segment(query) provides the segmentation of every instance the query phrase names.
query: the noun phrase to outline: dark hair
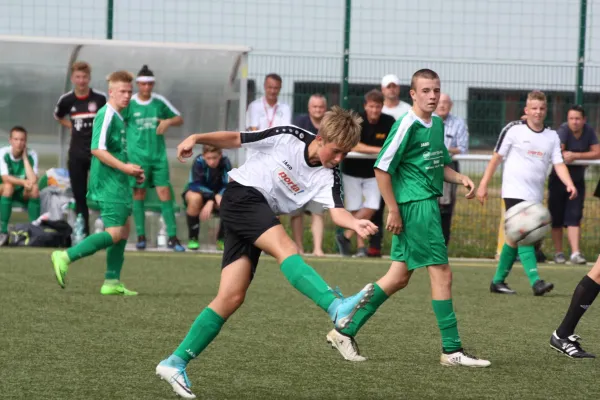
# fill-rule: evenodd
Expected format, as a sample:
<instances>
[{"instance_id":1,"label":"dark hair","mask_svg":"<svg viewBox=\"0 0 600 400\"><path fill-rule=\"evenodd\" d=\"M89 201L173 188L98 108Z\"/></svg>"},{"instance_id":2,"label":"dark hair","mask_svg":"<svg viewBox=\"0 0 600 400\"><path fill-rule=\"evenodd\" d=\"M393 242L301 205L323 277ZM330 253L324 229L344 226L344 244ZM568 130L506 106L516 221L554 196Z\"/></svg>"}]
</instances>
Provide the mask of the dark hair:
<instances>
[{"instance_id":1,"label":"dark hair","mask_svg":"<svg viewBox=\"0 0 600 400\"><path fill-rule=\"evenodd\" d=\"M369 102L370 101L376 102L382 104L384 103L384 97L381 91L377 90L378 89L373 89L365 94L364 97L364 102L365 104Z\"/></svg>"},{"instance_id":2,"label":"dark hair","mask_svg":"<svg viewBox=\"0 0 600 400\"><path fill-rule=\"evenodd\" d=\"M13 126L10 130L9 138L10 137L12 137L12 133L15 132L21 132L25 134L25 136L27 136L27 132L25 128L21 126L17 125L18 126Z\"/></svg>"},{"instance_id":3,"label":"dark hair","mask_svg":"<svg viewBox=\"0 0 600 400\"><path fill-rule=\"evenodd\" d=\"M420 78L429 79L433 80L434 79L440 79L438 74L432 70L428 69L420 69L414 73L411 79L411 84L410 89L412 90L416 90L415 84L417 79Z\"/></svg>"},{"instance_id":4,"label":"dark hair","mask_svg":"<svg viewBox=\"0 0 600 400\"><path fill-rule=\"evenodd\" d=\"M278 81L280 83L282 83L282 79L281 76L275 73L270 73L265 76L265 83L268 78Z\"/></svg>"},{"instance_id":5,"label":"dark hair","mask_svg":"<svg viewBox=\"0 0 600 400\"><path fill-rule=\"evenodd\" d=\"M582 117L585 118L586 116L585 110L584 109L582 105L573 105L568 109L567 116L569 111L575 111L581 113Z\"/></svg>"}]
</instances>

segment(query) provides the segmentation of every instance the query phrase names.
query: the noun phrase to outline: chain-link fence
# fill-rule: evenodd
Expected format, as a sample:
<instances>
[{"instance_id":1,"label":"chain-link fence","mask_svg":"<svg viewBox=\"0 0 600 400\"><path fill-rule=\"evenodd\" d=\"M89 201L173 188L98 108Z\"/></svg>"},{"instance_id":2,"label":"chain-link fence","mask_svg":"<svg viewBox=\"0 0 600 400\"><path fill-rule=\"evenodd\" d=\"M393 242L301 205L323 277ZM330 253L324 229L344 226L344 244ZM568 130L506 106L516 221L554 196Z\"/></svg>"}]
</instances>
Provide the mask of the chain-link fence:
<instances>
[{"instance_id":1,"label":"chain-link fence","mask_svg":"<svg viewBox=\"0 0 600 400\"><path fill-rule=\"evenodd\" d=\"M378 86L383 75L394 72L402 81L401 98L408 102L408 81L415 70L426 67L436 70L442 78L442 87L454 100L453 112L468 121L471 151L489 151L502 127L521 116L527 92L533 89L545 90L549 100L547 124L556 127L565 120L567 108L576 101L578 79L583 77L583 101L591 126L600 127L600 0L480 0L399 2L358 0L336 0L325 2L317 0L117 0L0 0L0 35L13 35L167 42L185 42L250 46L248 100L261 95L263 78L267 73L278 72L284 79L280 99L290 104L294 114L305 113L308 97L315 92L324 93L330 105L341 103L344 62L344 30L350 29L348 78L349 106L361 110L363 93ZM500 212L499 200L482 209L471 204L464 208L462 199L457 205L454 240L450 248L453 255L492 256L495 252L495 240ZM591 227L597 213L597 199L590 198L586 207L585 244L598 241ZM10 104L0 104L0 129L7 130ZM596 185L600 172L594 167L588 171L589 185ZM0 82L0 91L20 89L14 82ZM43 115L51 129L43 134L56 135L52 115ZM6 57L0 57L0 68L12 61ZM483 219L469 232L476 218ZM590 255L597 250L583 246ZM35 61L43 69L45 59Z\"/></svg>"},{"instance_id":2,"label":"chain-link fence","mask_svg":"<svg viewBox=\"0 0 600 400\"><path fill-rule=\"evenodd\" d=\"M575 101L580 40L584 40L584 102L589 114L589 120L595 127L600 124L600 27L596 22L600 13L600 0L571 0L491 1L460 0L454 1L426 0L415 3L356 0L340 0L325 2L314 0L171 0L142 1L138 0L101 1L87 0L0 0L0 34L84 38L166 42L185 42L247 45L253 49L249 59L250 99L261 93L263 76L275 71L284 77L281 99L291 104L295 113L306 112L307 97L314 92L325 93L331 105L339 103L343 68L344 28L350 28L349 105L360 109L365 91L378 85L382 76L388 73L396 73L403 82L401 96L408 101L409 76L417 69L429 66L442 76L443 89L454 98L454 112L468 121L472 148L489 149L504 123L520 117L526 93L533 88L546 91L549 98L548 124L556 126L564 119L567 107ZM580 30L582 5L585 5L586 26ZM348 4L351 14L347 26L345 17Z\"/></svg>"}]
</instances>

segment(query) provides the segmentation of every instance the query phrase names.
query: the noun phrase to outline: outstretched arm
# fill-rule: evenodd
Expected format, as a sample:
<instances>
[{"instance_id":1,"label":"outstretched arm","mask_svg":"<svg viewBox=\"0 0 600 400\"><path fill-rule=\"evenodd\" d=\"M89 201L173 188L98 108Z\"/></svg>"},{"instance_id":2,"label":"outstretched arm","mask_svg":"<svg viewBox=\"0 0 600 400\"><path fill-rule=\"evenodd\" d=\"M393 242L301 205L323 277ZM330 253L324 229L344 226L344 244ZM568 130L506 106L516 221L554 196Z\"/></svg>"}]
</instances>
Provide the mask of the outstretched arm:
<instances>
[{"instance_id":1,"label":"outstretched arm","mask_svg":"<svg viewBox=\"0 0 600 400\"><path fill-rule=\"evenodd\" d=\"M375 234L378 230L377 226L368 220L360 220L355 218L350 212L343 208L331 208L329 211L332 219L335 224L343 228L354 230L357 234L363 238L367 238L369 235Z\"/></svg>"},{"instance_id":2,"label":"outstretched arm","mask_svg":"<svg viewBox=\"0 0 600 400\"><path fill-rule=\"evenodd\" d=\"M201 134L192 134L177 146L177 157L180 162L185 162L185 158L190 158L193 154L193 149L196 144L211 145L223 149L232 149L241 147L241 132L225 131L214 132Z\"/></svg>"}]
</instances>

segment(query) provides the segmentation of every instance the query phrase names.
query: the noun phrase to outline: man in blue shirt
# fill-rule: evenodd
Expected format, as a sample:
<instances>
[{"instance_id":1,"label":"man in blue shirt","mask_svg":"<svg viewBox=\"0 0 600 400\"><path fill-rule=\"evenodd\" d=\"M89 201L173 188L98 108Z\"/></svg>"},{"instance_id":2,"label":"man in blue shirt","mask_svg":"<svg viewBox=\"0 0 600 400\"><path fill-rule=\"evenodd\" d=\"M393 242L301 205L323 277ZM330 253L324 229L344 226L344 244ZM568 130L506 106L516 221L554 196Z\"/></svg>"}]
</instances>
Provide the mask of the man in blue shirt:
<instances>
[{"instance_id":1,"label":"man in blue shirt","mask_svg":"<svg viewBox=\"0 0 600 400\"><path fill-rule=\"evenodd\" d=\"M566 258L563 252L563 227L567 227L567 234L571 250L570 260L572 264L585 264L586 260L581 253L579 245L580 237L580 224L583 214L585 194L585 166L579 165L568 165L569 172L578 192L578 196L574 199L570 200L563 184L557 176L554 169L550 175L548 186L549 209L552 217L552 235L555 251L554 259L556 263L566 263ZM568 110L567 122L562 124L557 131L560 138L564 161L569 164L576 160L590 160L600 158L600 146L594 129L586 122L585 111L581 105L575 105Z\"/></svg>"}]
</instances>

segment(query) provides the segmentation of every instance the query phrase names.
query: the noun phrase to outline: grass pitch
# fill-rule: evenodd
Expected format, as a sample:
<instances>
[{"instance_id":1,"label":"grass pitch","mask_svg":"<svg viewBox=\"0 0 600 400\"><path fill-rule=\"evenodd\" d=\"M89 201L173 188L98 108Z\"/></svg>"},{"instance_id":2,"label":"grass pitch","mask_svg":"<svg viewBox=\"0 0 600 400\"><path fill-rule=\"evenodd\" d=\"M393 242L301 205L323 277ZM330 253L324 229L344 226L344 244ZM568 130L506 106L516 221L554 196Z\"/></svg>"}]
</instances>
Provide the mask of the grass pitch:
<instances>
[{"instance_id":1,"label":"grass pitch","mask_svg":"<svg viewBox=\"0 0 600 400\"><path fill-rule=\"evenodd\" d=\"M264 256L243 308L227 322L217 339L187 368L195 393L202 399L585 399L600 398L599 361L575 361L551 351L547 341L566 310L575 285L587 271L586 267L541 266L542 278L556 283L555 291L542 298L533 297L519 263L508 280L519 296L490 295L488 288L493 272L493 263L454 263L454 299L461 334L467 349L492 361L490 369L445 368L439 365L440 339L430 302L428 277L424 269L415 273L409 286L389 300L356 337L368 362L348 363L326 345L325 334L332 327L325 314L291 287L270 258ZM155 365L175 349L200 311L216 293L221 265L218 256L162 253L127 253L123 279L129 287L142 293L136 298L101 297L99 291L103 276L105 255L101 253L72 265L66 290L61 290L55 282L46 249L0 249L0 334L1 364L0 399L173 399L171 387L154 376ZM308 260L332 286L338 285L349 295L386 272L388 261L336 259ZM589 309L578 329L585 349L600 355L599 305Z\"/></svg>"}]
</instances>

